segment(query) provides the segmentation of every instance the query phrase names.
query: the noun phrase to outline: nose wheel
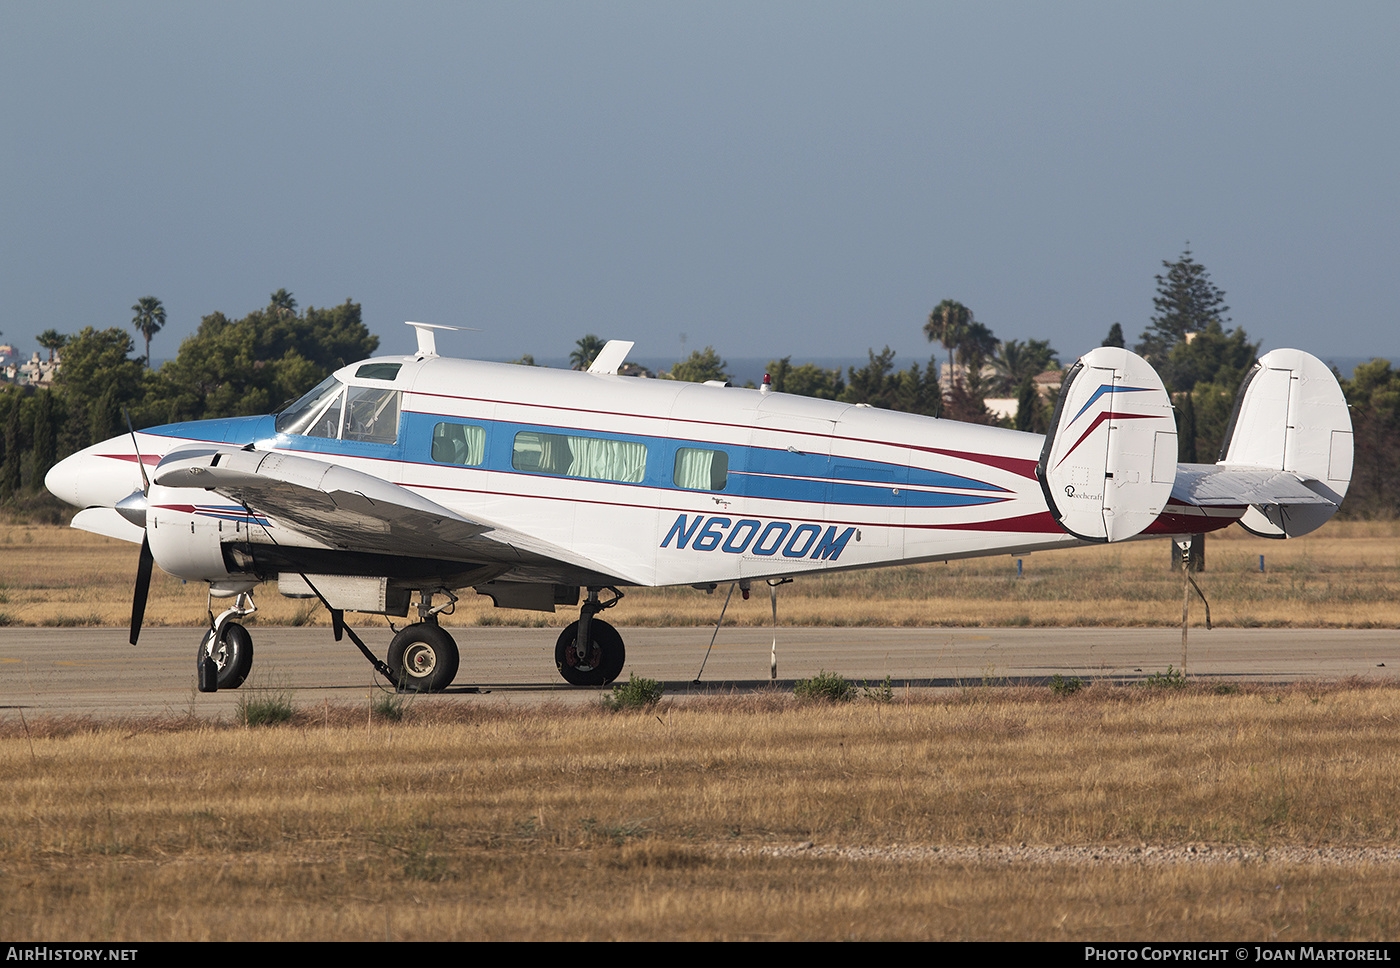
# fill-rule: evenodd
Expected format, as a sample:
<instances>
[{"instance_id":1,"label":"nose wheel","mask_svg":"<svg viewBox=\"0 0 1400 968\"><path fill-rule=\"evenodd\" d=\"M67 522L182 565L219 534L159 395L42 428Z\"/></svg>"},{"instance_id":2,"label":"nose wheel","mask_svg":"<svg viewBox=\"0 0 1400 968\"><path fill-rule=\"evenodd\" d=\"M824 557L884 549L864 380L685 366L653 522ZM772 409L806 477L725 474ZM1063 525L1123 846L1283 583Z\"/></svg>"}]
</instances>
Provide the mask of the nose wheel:
<instances>
[{"instance_id":1,"label":"nose wheel","mask_svg":"<svg viewBox=\"0 0 1400 968\"><path fill-rule=\"evenodd\" d=\"M200 643L197 654L197 663L203 668L200 678L200 691L209 692L226 689L235 689L242 685L249 675L253 660L253 643L250 635L244 626L235 622L228 622L219 633L212 630L206 632ZM209 666L212 666L214 677L213 684L208 681Z\"/></svg>"},{"instance_id":2,"label":"nose wheel","mask_svg":"<svg viewBox=\"0 0 1400 968\"><path fill-rule=\"evenodd\" d=\"M256 611L250 594L246 592L238 594L233 605L212 621L211 627L202 637L196 657L199 692L213 692L223 689L235 689L242 685L250 673L253 661L253 646L251 637L245 627L232 619L246 617Z\"/></svg>"}]
</instances>

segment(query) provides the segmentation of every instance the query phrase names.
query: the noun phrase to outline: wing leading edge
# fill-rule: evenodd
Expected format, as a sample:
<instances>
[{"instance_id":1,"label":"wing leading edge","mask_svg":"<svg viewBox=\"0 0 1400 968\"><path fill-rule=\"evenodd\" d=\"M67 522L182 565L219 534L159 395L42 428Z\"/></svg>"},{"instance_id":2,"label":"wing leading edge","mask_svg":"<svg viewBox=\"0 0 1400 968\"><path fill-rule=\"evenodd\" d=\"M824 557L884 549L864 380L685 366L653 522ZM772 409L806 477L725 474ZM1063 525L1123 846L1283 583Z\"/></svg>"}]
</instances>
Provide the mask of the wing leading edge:
<instances>
[{"instance_id":1,"label":"wing leading edge","mask_svg":"<svg viewBox=\"0 0 1400 968\"><path fill-rule=\"evenodd\" d=\"M153 483L164 488L209 490L331 549L388 555L408 555L495 566L535 578L553 576L596 582L626 582L628 577L569 550L486 520L466 517L395 483L349 468L302 456L247 448L196 447L173 451L160 462L152 477Z\"/></svg>"}]
</instances>

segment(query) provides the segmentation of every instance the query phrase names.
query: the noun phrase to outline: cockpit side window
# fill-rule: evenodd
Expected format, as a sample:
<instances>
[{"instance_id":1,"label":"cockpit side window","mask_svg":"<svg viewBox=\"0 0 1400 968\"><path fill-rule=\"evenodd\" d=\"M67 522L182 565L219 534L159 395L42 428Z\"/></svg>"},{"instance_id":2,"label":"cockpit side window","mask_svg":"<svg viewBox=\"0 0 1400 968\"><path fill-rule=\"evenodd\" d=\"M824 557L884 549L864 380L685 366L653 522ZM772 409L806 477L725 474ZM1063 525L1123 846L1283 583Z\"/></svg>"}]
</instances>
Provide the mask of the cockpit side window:
<instances>
[{"instance_id":1,"label":"cockpit side window","mask_svg":"<svg viewBox=\"0 0 1400 968\"><path fill-rule=\"evenodd\" d=\"M399 391L380 387L350 387L347 394L346 411L343 439L385 444L396 443L399 420Z\"/></svg>"}]
</instances>

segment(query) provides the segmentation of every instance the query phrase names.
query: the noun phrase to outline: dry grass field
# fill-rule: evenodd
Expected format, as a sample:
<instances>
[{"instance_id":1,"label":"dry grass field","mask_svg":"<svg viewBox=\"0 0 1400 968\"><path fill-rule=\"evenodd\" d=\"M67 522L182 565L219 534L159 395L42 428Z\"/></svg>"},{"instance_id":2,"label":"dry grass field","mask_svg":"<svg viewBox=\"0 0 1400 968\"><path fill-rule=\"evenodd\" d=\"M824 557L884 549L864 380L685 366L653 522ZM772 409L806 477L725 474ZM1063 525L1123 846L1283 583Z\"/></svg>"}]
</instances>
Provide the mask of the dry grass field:
<instances>
[{"instance_id":1,"label":"dry grass field","mask_svg":"<svg viewBox=\"0 0 1400 968\"><path fill-rule=\"evenodd\" d=\"M805 704L780 695L718 700L614 714L595 708L493 709L420 698L399 722L367 722L365 709L302 709L289 726L251 728L184 721L105 724L4 721L0 742L0 936L17 940L310 939L832 939L1259 940L1392 939L1400 933L1399 690L1340 686L1232 690L1095 686L1073 695L974 687L942 700Z\"/></svg>"},{"instance_id":2,"label":"dry grass field","mask_svg":"<svg viewBox=\"0 0 1400 968\"><path fill-rule=\"evenodd\" d=\"M1097 685L1071 695L973 685L946 697L824 705L764 694L609 714L597 706L491 706L424 696L408 702L399 721L333 705L299 710L288 725L254 728L182 718L130 722L0 719L0 936L14 940L728 939L1371 940L1400 936L1400 690L1352 684L1219 689L1202 682L1162 688ZM1182 586L1161 540L1025 556L1023 578L1007 557L803 579L782 590L780 622L803 625L1174 625L1180 621ZM1220 625L1400 627L1400 524L1337 522L1302 540L1270 543L1235 531L1210 538L1202 583ZM127 621L135 548L63 528L0 525L0 625L121 626ZM708 625L724 596L683 590L632 590L617 612L629 624ZM147 624L198 625L206 603L202 589L157 575ZM576 616L493 610L485 599L465 598L447 624L566 623ZM261 621L301 625L326 616L266 589L259 599ZM727 622L762 625L770 620L766 593L730 604Z\"/></svg>"},{"instance_id":3,"label":"dry grass field","mask_svg":"<svg viewBox=\"0 0 1400 968\"><path fill-rule=\"evenodd\" d=\"M969 626L1178 625L1181 613L1182 579L1170 570L1166 539L1034 554L1023 558L1023 577L1016 577L1016 560L1005 556L803 578L781 589L778 621L787 625ZM1308 537L1281 542L1255 538L1236 527L1208 538L1207 570L1199 582L1211 602L1213 621L1222 626L1400 627L1400 522L1333 522ZM0 624L40 626L122 626L127 623L138 549L128 544L56 526L0 525ZM625 624L703 626L716 621L726 589L710 594L683 589L632 589L614 614ZM157 571L146 615L147 625L193 626L202 623L207 600L202 586L186 585ZM494 609L488 599L467 593L444 625L567 624L577 616L572 609L553 614ZM267 585L257 597L259 622L276 625L329 624L323 609L313 603L283 598ZM772 619L766 588L758 587L748 603L734 596L725 619L730 624L767 625ZM1204 617L1195 603L1193 616Z\"/></svg>"}]
</instances>

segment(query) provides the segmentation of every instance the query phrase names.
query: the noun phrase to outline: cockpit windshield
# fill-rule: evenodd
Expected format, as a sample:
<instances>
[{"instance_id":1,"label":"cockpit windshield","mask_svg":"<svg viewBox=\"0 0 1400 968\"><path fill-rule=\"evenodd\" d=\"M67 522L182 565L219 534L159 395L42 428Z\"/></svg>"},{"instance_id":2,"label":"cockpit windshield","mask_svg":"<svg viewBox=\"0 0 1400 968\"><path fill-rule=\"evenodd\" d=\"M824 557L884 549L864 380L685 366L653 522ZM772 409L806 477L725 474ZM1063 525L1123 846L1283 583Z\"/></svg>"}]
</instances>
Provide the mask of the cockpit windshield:
<instances>
[{"instance_id":1,"label":"cockpit windshield","mask_svg":"<svg viewBox=\"0 0 1400 968\"><path fill-rule=\"evenodd\" d=\"M278 415L274 426L279 433L384 444L396 444L400 412L401 391L388 387L348 387L331 376Z\"/></svg>"},{"instance_id":2,"label":"cockpit windshield","mask_svg":"<svg viewBox=\"0 0 1400 968\"><path fill-rule=\"evenodd\" d=\"M275 428L278 433L335 437L339 436L340 412L340 398L345 386L332 375L295 402L276 417Z\"/></svg>"}]
</instances>

